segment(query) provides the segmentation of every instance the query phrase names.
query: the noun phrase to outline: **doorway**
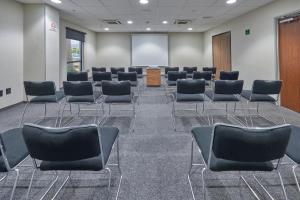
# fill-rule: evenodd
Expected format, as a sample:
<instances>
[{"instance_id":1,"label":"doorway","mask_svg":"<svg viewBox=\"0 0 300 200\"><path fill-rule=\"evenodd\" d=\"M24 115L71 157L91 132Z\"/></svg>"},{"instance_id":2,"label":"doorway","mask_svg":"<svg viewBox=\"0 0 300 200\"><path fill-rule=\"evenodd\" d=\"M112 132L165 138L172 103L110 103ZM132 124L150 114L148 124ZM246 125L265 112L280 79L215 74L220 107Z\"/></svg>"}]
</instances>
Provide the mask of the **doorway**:
<instances>
[{"instance_id":1,"label":"doorway","mask_svg":"<svg viewBox=\"0 0 300 200\"><path fill-rule=\"evenodd\" d=\"M213 59L213 64L215 68L216 66L216 78L219 78L220 71L231 71L232 67L231 62L231 32L226 32L212 37L212 41Z\"/></svg>"},{"instance_id":2,"label":"doorway","mask_svg":"<svg viewBox=\"0 0 300 200\"><path fill-rule=\"evenodd\" d=\"M278 28L279 44L278 43L279 50L279 60L280 74L280 78L283 82L283 85L281 95L281 105L294 111L300 112L300 16L291 17L283 18L278 20Z\"/></svg>"}]
</instances>

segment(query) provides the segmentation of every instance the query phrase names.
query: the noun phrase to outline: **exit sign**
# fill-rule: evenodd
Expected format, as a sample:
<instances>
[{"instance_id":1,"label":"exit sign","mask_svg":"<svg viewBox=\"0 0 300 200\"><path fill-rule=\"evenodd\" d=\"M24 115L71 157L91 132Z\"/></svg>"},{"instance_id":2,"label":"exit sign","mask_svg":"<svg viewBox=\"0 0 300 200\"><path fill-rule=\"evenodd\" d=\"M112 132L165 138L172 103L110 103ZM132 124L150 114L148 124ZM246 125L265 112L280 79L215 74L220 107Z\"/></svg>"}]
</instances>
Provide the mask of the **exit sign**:
<instances>
[{"instance_id":1,"label":"exit sign","mask_svg":"<svg viewBox=\"0 0 300 200\"><path fill-rule=\"evenodd\" d=\"M250 35L251 33L250 29L246 29L245 31L245 35Z\"/></svg>"}]
</instances>

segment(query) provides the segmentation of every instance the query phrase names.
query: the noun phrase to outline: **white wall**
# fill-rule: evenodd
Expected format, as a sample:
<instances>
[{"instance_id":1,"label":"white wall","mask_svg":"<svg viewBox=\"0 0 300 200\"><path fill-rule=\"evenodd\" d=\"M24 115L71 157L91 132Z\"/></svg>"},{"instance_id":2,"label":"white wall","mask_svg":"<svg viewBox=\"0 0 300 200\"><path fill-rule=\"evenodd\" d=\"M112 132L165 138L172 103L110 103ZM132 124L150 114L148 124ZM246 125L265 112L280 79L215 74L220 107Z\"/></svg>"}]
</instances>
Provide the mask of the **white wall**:
<instances>
[{"instance_id":1,"label":"white wall","mask_svg":"<svg viewBox=\"0 0 300 200\"><path fill-rule=\"evenodd\" d=\"M97 33L97 66L103 66L110 67L112 66L127 67L131 65L131 33ZM197 66L202 67L203 41L203 33L169 33L169 64L173 66Z\"/></svg>"},{"instance_id":2,"label":"white wall","mask_svg":"<svg viewBox=\"0 0 300 200\"><path fill-rule=\"evenodd\" d=\"M60 65L59 63L60 69L60 83L61 85L64 80L66 80L67 72L67 63L66 34L66 27L68 27L86 33L84 47L84 61L85 70L90 69L94 66L98 65L97 64L96 59L97 54L96 49L96 44L97 42L96 37L96 33L92 31L90 31L77 25L71 23L65 20L61 19L60 22Z\"/></svg>"},{"instance_id":3,"label":"white wall","mask_svg":"<svg viewBox=\"0 0 300 200\"><path fill-rule=\"evenodd\" d=\"M231 31L232 55L232 62L233 70L239 70L241 79L245 80L246 88L250 88L254 79L278 79L278 68L276 62L277 58L276 53L276 27L274 18L299 10L300 10L300 0L278 0L238 18L221 26L215 28L204 33L204 57L205 65L210 66L212 65L212 36L221 33L228 31ZM245 36L245 29L249 29L251 29L251 36Z\"/></svg>"},{"instance_id":4,"label":"white wall","mask_svg":"<svg viewBox=\"0 0 300 200\"><path fill-rule=\"evenodd\" d=\"M17 103L23 100L23 10L22 5L14 1L8 0L0 0L0 41L1 46L0 51L0 67L1 71L0 76L0 90L3 90L4 96L0 98L0 109ZM6 96L5 91L6 88L12 88L12 94Z\"/></svg>"}]
</instances>

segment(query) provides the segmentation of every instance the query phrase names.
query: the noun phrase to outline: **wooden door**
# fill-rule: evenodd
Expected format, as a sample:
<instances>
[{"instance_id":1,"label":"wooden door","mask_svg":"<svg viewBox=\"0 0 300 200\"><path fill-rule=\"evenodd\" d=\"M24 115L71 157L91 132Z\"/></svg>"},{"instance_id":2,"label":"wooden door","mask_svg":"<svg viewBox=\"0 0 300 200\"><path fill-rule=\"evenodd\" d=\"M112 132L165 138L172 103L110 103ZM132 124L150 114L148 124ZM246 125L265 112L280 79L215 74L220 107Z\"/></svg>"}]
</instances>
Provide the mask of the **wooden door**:
<instances>
[{"instance_id":1,"label":"wooden door","mask_svg":"<svg viewBox=\"0 0 300 200\"><path fill-rule=\"evenodd\" d=\"M297 112L300 112L300 16L296 17L284 19L279 20L279 54L280 74L280 78L283 82L283 86L281 94L281 105Z\"/></svg>"},{"instance_id":2,"label":"wooden door","mask_svg":"<svg viewBox=\"0 0 300 200\"><path fill-rule=\"evenodd\" d=\"M212 40L213 58L213 64L217 69L216 76L218 79L220 71L231 71L231 32L227 32L217 35L213 36Z\"/></svg>"}]
</instances>

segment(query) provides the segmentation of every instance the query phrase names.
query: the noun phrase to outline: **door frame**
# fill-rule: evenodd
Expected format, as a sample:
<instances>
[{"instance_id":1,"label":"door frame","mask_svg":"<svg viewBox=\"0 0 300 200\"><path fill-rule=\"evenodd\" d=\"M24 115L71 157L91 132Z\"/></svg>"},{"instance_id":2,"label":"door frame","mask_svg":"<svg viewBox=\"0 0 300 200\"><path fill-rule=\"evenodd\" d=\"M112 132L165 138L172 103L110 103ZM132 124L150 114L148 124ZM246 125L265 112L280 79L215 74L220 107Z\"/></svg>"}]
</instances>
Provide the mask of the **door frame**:
<instances>
[{"instance_id":1,"label":"door frame","mask_svg":"<svg viewBox=\"0 0 300 200\"><path fill-rule=\"evenodd\" d=\"M232 44L231 31L225 31L227 32L223 32L212 36L212 59L213 67L215 67L214 58L213 39L214 37L219 36L221 35L230 33L230 71L232 71Z\"/></svg>"}]
</instances>

